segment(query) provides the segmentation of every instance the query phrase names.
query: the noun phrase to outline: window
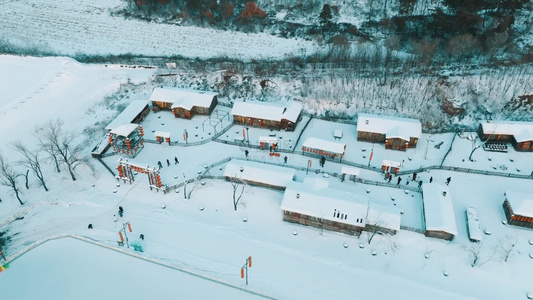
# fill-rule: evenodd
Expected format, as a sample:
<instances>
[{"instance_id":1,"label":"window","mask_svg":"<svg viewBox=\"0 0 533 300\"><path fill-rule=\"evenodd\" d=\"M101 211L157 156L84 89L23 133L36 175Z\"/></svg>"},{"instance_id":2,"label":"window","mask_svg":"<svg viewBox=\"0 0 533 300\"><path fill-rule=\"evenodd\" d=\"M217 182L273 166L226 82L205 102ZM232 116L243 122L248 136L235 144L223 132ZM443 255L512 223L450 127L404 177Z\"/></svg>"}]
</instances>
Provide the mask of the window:
<instances>
[{"instance_id":1,"label":"window","mask_svg":"<svg viewBox=\"0 0 533 300\"><path fill-rule=\"evenodd\" d=\"M345 221L347 218L347 213L344 217Z\"/></svg>"},{"instance_id":2,"label":"window","mask_svg":"<svg viewBox=\"0 0 533 300\"><path fill-rule=\"evenodd\" d=\"M341 219L344 219L344 214L341 214Z\"/></svg>"}]
</instances>

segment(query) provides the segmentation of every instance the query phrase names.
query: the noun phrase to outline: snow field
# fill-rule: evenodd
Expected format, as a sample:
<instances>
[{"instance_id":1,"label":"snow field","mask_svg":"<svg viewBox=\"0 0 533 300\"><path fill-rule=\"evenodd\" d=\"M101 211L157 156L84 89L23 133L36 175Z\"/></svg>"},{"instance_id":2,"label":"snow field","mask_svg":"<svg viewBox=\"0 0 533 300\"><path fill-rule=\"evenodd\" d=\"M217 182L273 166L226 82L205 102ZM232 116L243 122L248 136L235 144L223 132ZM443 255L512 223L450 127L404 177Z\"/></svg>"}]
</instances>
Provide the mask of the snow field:
<instances>
[{"instance_id":1,"label":"snow field","mask_svg":"<svg viewBox=\"0 0 533 300\"><path fill-rule=\"evenodd\" d=\"M253 34L217 30L205 28L151 23L148 27L144 21L126 19L109 15L111 11L122 5L122 1L114 0L110 2L101 0L89 3L80 0L66 1L25 0L6 2L0 16L4 21L0 31L5 41L25 49L35 49L61 55L76 55L80 53L91 55L113 55L128 54L152 56L164 56L179 55L192 58L206 58L224 56L239 58L244 60L262 58L280 58L300 51L304 49L310 52L317 47L316 43L300 40L279 38L265 33Z\"/></svg>"}]
</instances>

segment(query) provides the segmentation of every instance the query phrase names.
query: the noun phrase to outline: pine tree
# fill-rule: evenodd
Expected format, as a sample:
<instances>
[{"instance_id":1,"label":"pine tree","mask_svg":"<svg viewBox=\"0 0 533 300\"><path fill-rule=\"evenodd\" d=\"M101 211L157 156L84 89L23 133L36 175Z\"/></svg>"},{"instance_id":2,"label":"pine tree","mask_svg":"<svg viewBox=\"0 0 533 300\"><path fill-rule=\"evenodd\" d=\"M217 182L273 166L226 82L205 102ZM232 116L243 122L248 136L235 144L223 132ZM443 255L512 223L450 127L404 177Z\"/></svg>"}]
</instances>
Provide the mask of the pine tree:
<instances>
[{"instance_id":1,"label":"pine tree","mask_svg":"<svg viewBox=\"0 0 533 300\"><path fill-rule=\"evenodd\" d=\"M324 4L320 14L319 17L321 26L325 28L330 26L332 17L331 8L329 4Z\"/></svg>"}]
</instances>

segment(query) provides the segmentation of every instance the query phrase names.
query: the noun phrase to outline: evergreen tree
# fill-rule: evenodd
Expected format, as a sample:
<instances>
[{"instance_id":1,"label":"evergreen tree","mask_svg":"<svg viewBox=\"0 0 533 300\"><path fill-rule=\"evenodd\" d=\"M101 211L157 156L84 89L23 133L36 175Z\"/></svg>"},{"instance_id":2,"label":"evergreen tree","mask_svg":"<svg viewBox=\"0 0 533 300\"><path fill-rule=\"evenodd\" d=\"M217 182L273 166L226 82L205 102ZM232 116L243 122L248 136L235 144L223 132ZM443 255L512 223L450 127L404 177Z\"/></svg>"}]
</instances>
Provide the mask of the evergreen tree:
<instances>
[{"instance_id":1,"label":"evergreen tree","mask_svg":"<svg viewBox=\"0 0 533 300\"><path fill-rule=\"evenodd\" d=\"M331 8L329 4L324 4L320 14L319 17L321 26L326 28L330 26L332 17Z\"/></svg>"}]
</instances>

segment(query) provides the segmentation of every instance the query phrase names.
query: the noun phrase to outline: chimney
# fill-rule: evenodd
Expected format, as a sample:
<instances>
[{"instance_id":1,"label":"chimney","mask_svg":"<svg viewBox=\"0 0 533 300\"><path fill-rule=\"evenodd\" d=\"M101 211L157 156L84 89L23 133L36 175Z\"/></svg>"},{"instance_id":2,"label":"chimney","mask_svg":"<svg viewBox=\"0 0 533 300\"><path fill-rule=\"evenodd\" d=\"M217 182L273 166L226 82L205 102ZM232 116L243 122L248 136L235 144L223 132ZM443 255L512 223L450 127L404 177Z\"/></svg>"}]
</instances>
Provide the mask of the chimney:
<instances>
[{"instance_id":1,"label":"chimney","mask_svg":"<svg viewBox=\"0 0 533 300\"><path fill-rule=\"evenodd\" d=\"M369 124L369 120L367 118L365 121L365 124Z\"/></svg>"}]
</instances>

